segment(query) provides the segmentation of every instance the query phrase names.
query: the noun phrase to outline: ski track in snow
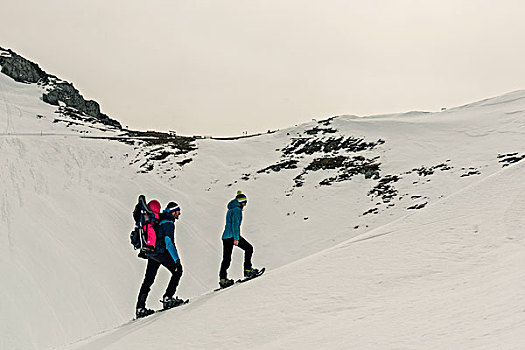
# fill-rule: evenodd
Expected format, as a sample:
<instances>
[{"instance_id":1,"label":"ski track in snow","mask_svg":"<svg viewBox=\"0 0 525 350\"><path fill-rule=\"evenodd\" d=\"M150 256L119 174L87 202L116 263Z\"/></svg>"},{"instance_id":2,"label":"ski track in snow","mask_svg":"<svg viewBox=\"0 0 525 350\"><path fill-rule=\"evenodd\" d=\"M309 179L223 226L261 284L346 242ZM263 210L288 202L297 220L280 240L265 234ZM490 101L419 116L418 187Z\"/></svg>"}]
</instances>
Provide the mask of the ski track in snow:
<instances>
[{"instance_id":1,"label":"ski track in snow","mask_svg":"<svg viewBox=\"0 0 525 350\"><path fill-rule=\"evenodd\" d=\"M5 114L6 116L6 126L5 133L7 134L14 131L13 129L12 122L12 115L10 107L8 101L5 96L6 95L2 93L2 100L4 104L6 112Z\"/></svg>"}]
</instances>

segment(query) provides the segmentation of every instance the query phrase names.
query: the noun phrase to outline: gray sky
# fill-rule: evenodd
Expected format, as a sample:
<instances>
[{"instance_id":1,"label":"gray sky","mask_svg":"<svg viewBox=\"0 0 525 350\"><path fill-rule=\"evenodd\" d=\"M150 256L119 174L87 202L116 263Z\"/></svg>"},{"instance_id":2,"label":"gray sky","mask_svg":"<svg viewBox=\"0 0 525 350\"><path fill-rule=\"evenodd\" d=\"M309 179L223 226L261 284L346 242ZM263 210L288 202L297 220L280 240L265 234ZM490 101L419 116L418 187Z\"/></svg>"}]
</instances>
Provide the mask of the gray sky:
<instances>
[{"instance_id":1,"label":"gray sky","mask_svg":"<svg viewBox=\"0 0 525 350\"><path fill-rule=\"evenodd\" d=\"M525 88L525 3L521 0L430 0L206 0L92 0L88 1L68 0L1 0L0 46L11 49L36 62L45 70L73 83L86 98L97 100L105 113L134 129L177 130L180 134L231 135L288 127L298 123L344 114L367 115L421 110L434 111Z\"/></svg>"}]
</instances>

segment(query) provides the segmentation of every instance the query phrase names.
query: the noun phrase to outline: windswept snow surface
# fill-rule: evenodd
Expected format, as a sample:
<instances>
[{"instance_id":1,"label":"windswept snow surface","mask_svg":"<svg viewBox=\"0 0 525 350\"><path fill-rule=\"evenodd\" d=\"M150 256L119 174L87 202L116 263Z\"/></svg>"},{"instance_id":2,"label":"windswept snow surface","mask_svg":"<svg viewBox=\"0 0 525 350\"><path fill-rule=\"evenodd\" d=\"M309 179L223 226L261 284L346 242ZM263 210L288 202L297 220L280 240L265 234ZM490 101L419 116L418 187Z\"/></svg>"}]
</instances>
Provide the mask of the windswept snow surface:
<instances>
[{"instance_id":1,"label":"windswept snow surface","mask_svg":"<svg viewBox=\"0 0 525 350\"><path fill-rule=\"evenodd\" d=\"M525 206L525 184L517 179L525 176L525 163L497 173L416 214L410 215L344 242L331 248L267 273L261 278L220 293L202 296L185 307L137 321L73 346L67 349L163 349L174 347L185 349L465 349L521 349L525 344L525 252L525 220L521 214Z\"/></svg>"},{"instance_id":2,"label":"windswept snow surface","mask_svg":"<svg viewBox=\"0 0 525 350\"><path fill-rule=\"evenodd\" d=\"M525 347L524 249L525 163L508 161L525 155L525 92L520 91L438 113L413 113L360 118L349 116L334 118L327 127L342 135L386 142L354 154L375 159L380 163L381 179L356 175L350 180L323 186L319 182L338 173L336 169L303 172L303 186L295 186L295 179L316 158L340 154L295 154L299 168L257 173L283 159L283 150L296 138L308 138L308 132L321 124L313 122L271 134L233 141L200 140L190 162L181 167L173 157L147 173L140 173L141 148L113 140L81 138L86 132L92 136L121 136L118 130L85 124L59 122L55 108L40 101L41 87L18 83L0 74L0 272L2 279L0 302L0 349L69 349L264 348L517 349ZM185 271L176 295L192 299L188 305L132 322L137 293L143 278L145 261L137 258L129 243L133 206L140 193L165 203L173 199L183 207L175 238ZM209 292L216 287L222 247L220 242L227 202L239 188L249 196L241 232L255 247L254 264L268 270L261 278L217 293ZM400 177L393 185L398 193L388 202L368 192L389 174ZM156 309L170 275L161 268L148 300L148 306ZM229 273L233 279L241 276L242 254L236 250Z\"/></svg>"}]
</instances>

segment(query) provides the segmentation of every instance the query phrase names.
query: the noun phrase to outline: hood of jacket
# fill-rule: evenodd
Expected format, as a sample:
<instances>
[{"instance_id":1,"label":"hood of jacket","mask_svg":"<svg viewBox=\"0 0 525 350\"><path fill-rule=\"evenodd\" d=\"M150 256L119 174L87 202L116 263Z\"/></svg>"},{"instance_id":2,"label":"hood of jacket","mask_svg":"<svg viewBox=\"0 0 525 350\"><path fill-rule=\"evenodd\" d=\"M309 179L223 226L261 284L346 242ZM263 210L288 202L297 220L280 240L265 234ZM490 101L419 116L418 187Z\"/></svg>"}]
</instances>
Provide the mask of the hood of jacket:
<instances>
[{"instance_id":1,"label":"hood of jacket","mask_svg":"<svg viewBox=\"0 0 525 350\"><path fill-rule=\"evenodd\" d=\"M228 210L238 207L239 208L242 210L242 206L241 205L236 199L232 199L228 204L227 206Z\"/></svg>"},{"instance_id":2,"label":"hood of jacket","mask_svg":"<svg viewBox=\"0 0 525 350\"><path fill-rule=\"evenodd\" d=\"M163 220L170 221L174 222L175 221L175 217L174 219L173 215L164 213L165 212L161 212L159 215L159 221L165 221Z\"/></svg>"}]
</instances>

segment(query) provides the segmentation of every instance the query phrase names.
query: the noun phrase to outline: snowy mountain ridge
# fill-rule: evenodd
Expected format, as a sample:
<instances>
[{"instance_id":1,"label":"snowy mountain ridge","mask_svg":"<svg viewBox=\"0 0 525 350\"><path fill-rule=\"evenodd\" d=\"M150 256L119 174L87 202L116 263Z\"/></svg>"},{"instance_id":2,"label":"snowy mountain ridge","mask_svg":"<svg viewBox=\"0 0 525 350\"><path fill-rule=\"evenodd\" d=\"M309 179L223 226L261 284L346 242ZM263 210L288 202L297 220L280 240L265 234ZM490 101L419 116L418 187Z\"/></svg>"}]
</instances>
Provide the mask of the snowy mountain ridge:
<instances>
[{"instance_id":1,"label":"snowy mountain ridge","mask_svg":"<svg viewBox=\"0 0 525 350\"><path fill-rule=\"evenodd\" d=\"M1 72L18 82L27 83L36 83L44 89L42 96L42 100L47 103L56 106L67 106L69 114L74 114L77 119L82 119L86 117L92 121L100 122L113 128L122 128L119 122L110 118L106 115L101 113L99 104L95 101L91 100L86 100L72 84L47 73L40 68L38 64L30 61L14 52L13 50L0 47L0 62Z\"/></svg>"},{"instance_id":2,"label":"snowy mountain ridge","mask_svg":"<svg viewBox=\"0 0 525 350\"><path fill-rule=\"evenodd\" d=\"M17 82L0 74L0 150L2 154L0 213L0 270L5 286L0 297L2 349L125 349L182 347L190 349L243 348L312 348L517 349L525 346L524 264L524 174L525 90L436 113L411 113L369 117L339 116L253 137L230 140L203 139L162 133L125 131L90 119L65 106L52 106L41 101L43 86ZM184 307L130 323L145 264L128 243L132 208L141 193L164 204L173 199L183 207L175 238L185 270L177 294L192 300ZM218 293L209 293L217 285L225 205L240 188L249 198L242 233L255 246L254 264L269 269L262 278ZM149 307L157 307L169 275L161 270L148 300ZM240 278L241 254L235 252L230 273L232 278Z\"/></svg>"}]
</instances>

